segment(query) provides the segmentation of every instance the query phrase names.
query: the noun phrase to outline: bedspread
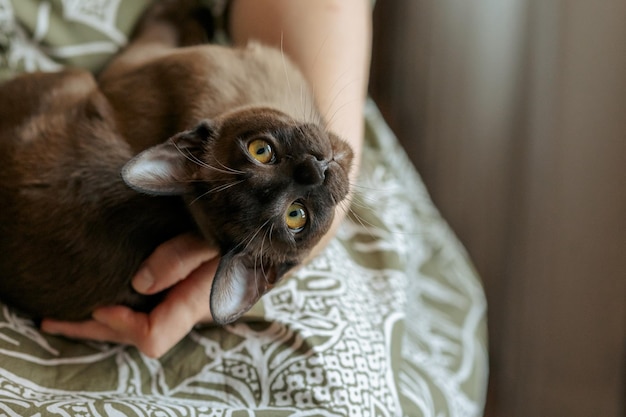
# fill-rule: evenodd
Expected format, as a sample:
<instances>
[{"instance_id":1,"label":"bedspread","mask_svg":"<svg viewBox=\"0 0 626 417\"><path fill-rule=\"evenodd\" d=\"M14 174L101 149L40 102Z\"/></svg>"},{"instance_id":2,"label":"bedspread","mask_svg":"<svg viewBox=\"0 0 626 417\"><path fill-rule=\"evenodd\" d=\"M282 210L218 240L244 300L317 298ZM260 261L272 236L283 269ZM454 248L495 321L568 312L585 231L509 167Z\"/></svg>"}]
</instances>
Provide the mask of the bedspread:
<instances>
[{"instance_id":1,"label":"bedspread","mask_svg":"<svg viewBox=\"0 0 626 417\"><path fill-rule=\"evenodd\" d=\"M486 304L481 284L465 251L433 205L420 178L372 102L366 106L366 140L360 176L348 216L335 239L320 256L270 292L238 322L224 327L199 326L161 359L150 359L129 346L71 340L41 333L33 322L0 303L0 415L25 416L482 416L487 377ZM13 6L34 7L33 15L42 20L60 2L69 16L71 9L93 7L92 14L75 10L80 25L89 25L89 19L106 19L129 30L131 23L116 17L121 6L119 1L0 1L0 27L12 44L3 48L4 74L42 67L53 70L62 64L25 46L20 58L19 40L37 41L38 31L28 34L12 20ZM111 39L98 43L100 49L126 40L121 28ZM137 16L140 2L123 2L131 11ZM51 57L72 53L55 46ZM96 54L84 59L96 60Z\"/></svg>"}]
</instances>

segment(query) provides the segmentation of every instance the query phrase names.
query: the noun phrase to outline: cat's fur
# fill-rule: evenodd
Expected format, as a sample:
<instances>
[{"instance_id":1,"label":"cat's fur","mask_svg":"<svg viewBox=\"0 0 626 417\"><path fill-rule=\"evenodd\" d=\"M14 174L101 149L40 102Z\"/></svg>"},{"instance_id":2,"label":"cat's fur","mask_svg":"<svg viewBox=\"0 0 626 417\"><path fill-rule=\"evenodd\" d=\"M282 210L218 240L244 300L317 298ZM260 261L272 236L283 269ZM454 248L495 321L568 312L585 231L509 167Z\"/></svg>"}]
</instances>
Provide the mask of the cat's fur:
<instances>
[{"instance_id":1,"label":"cat's fur","mask_svg":"<svg viewBox=\"0 0 626 417\"><path fill-rule=\"evenodd\" d=\"M145 18L129 47L95 80L90 73L79 70L24 75L0 85L0 298L36 317L76 320L87 318L97 306L123 304L142 310L150 309L160 298L140 295L131 288L130 281L140 265L159 244L183 232L196 231L220 249L222 255L209 302L216 323L230 323L246 311L290 269L300 263L329 228L337 204L347 195L352 151L348 145L326 129L303 77L279 51L256 44L240 49L206 45L178 48L182 18L164 3ZM300 233L285 227L285 212L294 201L305 205L308 222ZM255 160L246 149L256 137L268 141L275 151L275 159L266 165Z\"/></svg>"}]
</instances>

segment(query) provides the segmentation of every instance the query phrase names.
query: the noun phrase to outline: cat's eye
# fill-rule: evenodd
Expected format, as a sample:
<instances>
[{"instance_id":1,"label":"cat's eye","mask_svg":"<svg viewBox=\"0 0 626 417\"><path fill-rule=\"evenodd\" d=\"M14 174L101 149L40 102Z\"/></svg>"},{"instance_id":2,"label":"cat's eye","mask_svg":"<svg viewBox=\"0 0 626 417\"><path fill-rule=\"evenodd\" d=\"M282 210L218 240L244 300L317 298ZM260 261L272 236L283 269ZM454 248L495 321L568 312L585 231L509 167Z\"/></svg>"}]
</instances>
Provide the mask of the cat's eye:
<instances>
[{"instance_id":1,"label":"cat's eye","mask_svg":"<svg viewBox=\"0 0 626 417\"><path fill-rule=\"evenodd\" d=\"M308 220L307 212L304 206L300 203L294 201L288 208L285 213L285 221L288 227L292 232L296 233L301 232L304 228Z\"/></svg>"},{"instance_id":2,"label":"cat's eye","mask_svg":"<svg viewBox=\"0 0 626 417\"><path fill-rule=\"evenodd\" d=\"M263 164L268 164L273 162L275 158L274 152L271 145L266 141L261 139L257 139L252 141L248 145L248 151L253 158L259 162Z\"/></svg>"}]
</instances>

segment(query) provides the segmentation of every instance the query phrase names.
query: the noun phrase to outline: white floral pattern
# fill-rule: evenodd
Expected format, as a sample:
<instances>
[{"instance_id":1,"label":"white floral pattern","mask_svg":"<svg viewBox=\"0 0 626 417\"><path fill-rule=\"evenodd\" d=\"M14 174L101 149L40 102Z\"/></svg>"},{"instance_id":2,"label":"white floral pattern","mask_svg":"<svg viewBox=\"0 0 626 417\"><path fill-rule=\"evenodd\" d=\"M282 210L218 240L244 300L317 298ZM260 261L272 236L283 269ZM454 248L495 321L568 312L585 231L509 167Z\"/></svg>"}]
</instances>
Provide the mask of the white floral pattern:
<instances>
[{"instance_id":1,"label":"white floral pattern","mask_svg":"<svg viewBox=\"0 0 626 417\"><path fill-rule=\"evenodd\" d=\"M208 326L196 329L161 360L147 358L133 348L103 343L73 341L40 333L34 324L8 307L0 307L0 416L299 416L481 416L487 379L485 297L465 252L431 203L425 188L372 102L365 109L368 126L362 171L348 218L334 241L318 258L264 297L241 322L221 328ZM112 0L82 2L64 0L65 16L93 26L96 31L108 27L127 2ZM8 0L0 0L0 29L13 20L6 17ZM110 42L122 41L122 30Z\"/></svg>"}]
</instances>

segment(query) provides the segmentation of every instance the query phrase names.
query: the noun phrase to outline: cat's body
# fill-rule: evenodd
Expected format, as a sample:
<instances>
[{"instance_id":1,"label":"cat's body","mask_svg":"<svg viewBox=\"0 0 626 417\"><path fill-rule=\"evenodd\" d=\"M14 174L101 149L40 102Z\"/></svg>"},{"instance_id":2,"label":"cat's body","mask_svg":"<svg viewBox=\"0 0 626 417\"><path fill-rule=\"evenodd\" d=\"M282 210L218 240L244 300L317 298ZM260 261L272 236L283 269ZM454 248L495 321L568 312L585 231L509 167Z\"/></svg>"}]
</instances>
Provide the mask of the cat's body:
<instances>
[{"instance_id":1,"label":"cat's body","mask_svg":"<svg viewBox=\"0 0 626 417\"><path fill-rule=\"evenodd\" d=\"M346 196L352 152L347 144L326 131L302 75L278 51L257 45L236 49L206 45L175 49L176 29L165 19L148 20L142 33L101 75L97 83L87 71L70 70L54 74L29 74L0 86L0 298L34 316L75 320L87 318L95 307L122 303L138 309L149 309L159 298L140 295L131 289L130 280L142 262L160 243L183 232L196 231L221 250L222 256L212 290L211 309L216 322L226 323L239 317L288 270L300 263L329 227L337 204Z\"/></svg>"}]
</instances>

